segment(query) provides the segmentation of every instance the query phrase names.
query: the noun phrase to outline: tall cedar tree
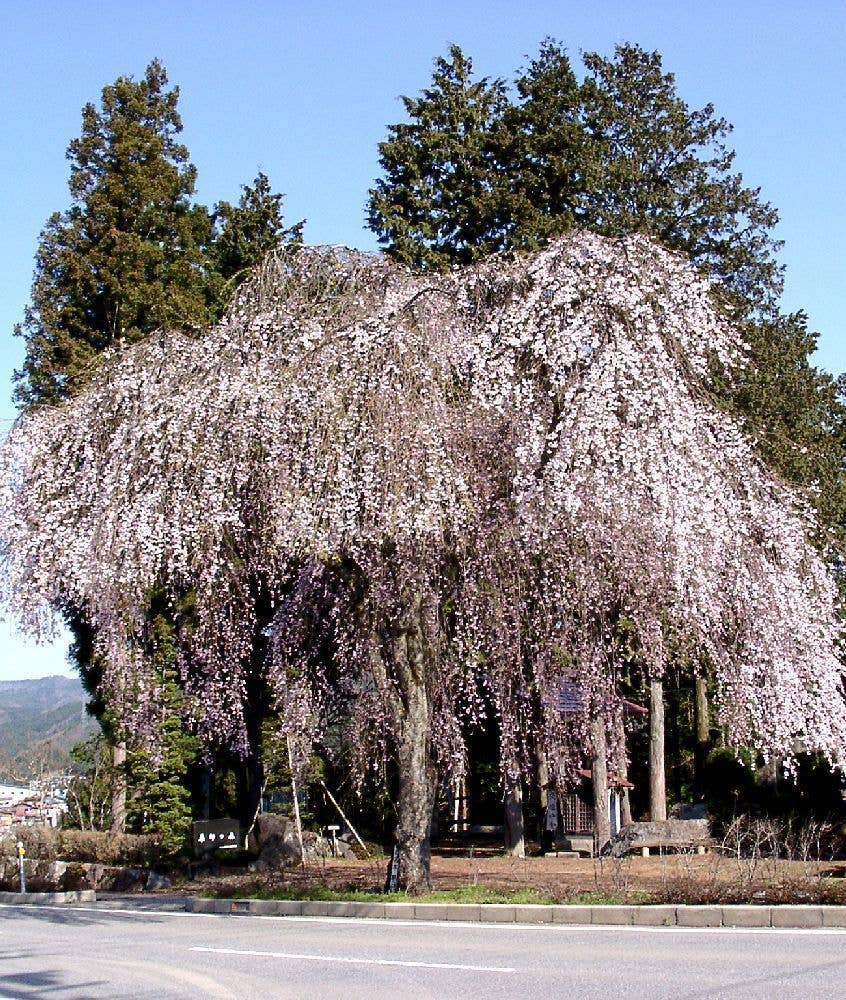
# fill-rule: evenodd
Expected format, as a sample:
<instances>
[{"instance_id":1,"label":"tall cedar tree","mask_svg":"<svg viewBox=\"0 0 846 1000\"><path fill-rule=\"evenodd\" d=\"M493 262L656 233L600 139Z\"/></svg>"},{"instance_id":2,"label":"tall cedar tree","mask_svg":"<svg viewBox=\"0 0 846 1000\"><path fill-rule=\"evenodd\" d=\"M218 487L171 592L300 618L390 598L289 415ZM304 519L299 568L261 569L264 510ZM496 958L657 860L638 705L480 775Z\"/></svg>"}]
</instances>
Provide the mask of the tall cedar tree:
<instances>
[{"instance_id":1,"label":"tall cedar tree","mask_svg":"<svg viewBox=\"0 0 846 1000\"><path fill-rule=\"evenodd\" d=\"M712 104L692 111L676 93L674 75L662 71L660 56L633 45L618 46L612 60L590 52L583 57L588 77L579 85L564 48L547 38L538 55L516 79L517 102L509 101L503 81L472 80L472 61L454 44L449 59L437 58L431 85L417 98L402 97L410 122L389 126L389 138L378 147L383 174L369 194L369 223L390 256L417 267L440 268L466 263L501 248L530 248L577 225L609 236L640 231L685 254L736 290L743 303L771 303L780 290L781 272L773 256L779 245L770 236L778 214L731 169L735 154L724 146L732 126L715 116Z\"/></svg>"},{"instance_id":2,"label":"tall cedar tree","mask_svg":"<svg viewBox=\"0 0 846 1000\"><path fill-rule=\"evenodd\" d=\"M504 154L503 168L507 170L513 190L514 224L506 238L506 246L530 250L584 222L585 214L584 204L587 194L595 185L596 175L595 154L582 120L582 92L565 51L549 39L542 44L538 55L514 81L519 101L508 106L499 133L499 148Z\"/></svg>"},{"instance_id":3,"label":"tall cedar tree","mask_svg":"<svg viewBox=\"0 0 846 1000\"><path fill-rule=\"evenodd\" d=\"M83 108L81 136L69 144L71 208L48 219L38 247L31 301L16 332L27 339L24 367L16 374L16 399L24 405L58 401L83 384L106 348L122 343L134 343L157 327L198 328L209 321L205 248L212 232L208 211L191 203L197 173L178 138L183 126L177 108L179 88L168 89L167 71L158 60L152 60L140 82L123 76L103 89L100 109L89 103Z\"/></svg>"},{"instance_id":4,"label":"tall cedar tree","mask_svg":"<svg viewBox=\"0 0 846 1000\"><path fill-rule=\"evenodd\" d=\"M283 244L298 244L302 242L303 220L288 228L285 224L282 209L283 195L272 191L268 177L260 170L252 185L244 185L237 206L223 200L215 205L213 220L217 233L212 248L212 262L216 275L224 282L223 294L247 275L250 269L258 265L269 251Z\"/></svg>"},{"instance_id":5,"label":"tall cedar tree","mask_svg":"<svg viewBox=\"0 0 846 1000\"><path fill-rule=\"evenodd\" d=\"M733 128L725 119L716 117L712 103L693 110L677 95L674 74L663 72L660 54L629 44L617 46L612 60L590 52L583 57L588 74L582 87L582 117L591 158L591 180L580 214L583 225L607 236L643 232L687 256L725 286L744 309L770 310L781 291L781 270L774 257L780 246L771 235L779 217L771 205L760 200L760 189L744 187L742 175L732 170L735 154L724 145Z\"/></svg>"},{"instance_id":6,"label":"tall cedar tree","mask_svg":"<svg viewBox=\"0 0 846 1000\"><path fill-rule=\"evenodd\" d=\"M379 146L380 162L385 174L370 192L369 223L392 257L416 268L439 271L454 263L468 264L504 247L503 230L509 226L511 197L506 175L501 169L497 132L508 104L504 81L473 78L472 61L454 44L447 58L437 58L431 86L418 98L402 97L410 122L389 126L390 138Z\"/></svg>"},{"instance_id":7,"label":"tall cedar tree","mask_svg":"<svg viewBox=\"0 0 846 1000\"><path fill-rule=\"evenodd\" d=\"M202 206L191 202L197 176L185 146L177 141L183 125L177 109L179 88L168 89L166 69L154 59L139 82L123 76L103 89L100 108L88 103L83 110L81 136L69 144L71 208L48 219L37 252L31 302L16 332L28 341L24 366L16 375L16 400L24 406L56 403L84 386L107 348L138 341L159 327L198 329L218 317L229 294L266 252L282 242L300 242L303 222L286 229L282 214L282 195L273 193L267 177L261 172L236 205L219 202L213 216ZM155 823L170 847L182 840L187 806L181 783L163 779L165 772L182 775L196 752L192 739L183 729L176 709L178 692L171 677L163 687L162 743L166 751L163 764L142 766L146 756L130 746L129 780L148 805L130 815L130 822ZM92 697L91 711L98 718L108 744L117 747L123 743L122 724L97 690L102 670L92 653L93 633L83 609L67 607L64 615L74 638L71 654ZM162 629L166 612L151 613L150 629Z\"/></svg>"}]
</instances>

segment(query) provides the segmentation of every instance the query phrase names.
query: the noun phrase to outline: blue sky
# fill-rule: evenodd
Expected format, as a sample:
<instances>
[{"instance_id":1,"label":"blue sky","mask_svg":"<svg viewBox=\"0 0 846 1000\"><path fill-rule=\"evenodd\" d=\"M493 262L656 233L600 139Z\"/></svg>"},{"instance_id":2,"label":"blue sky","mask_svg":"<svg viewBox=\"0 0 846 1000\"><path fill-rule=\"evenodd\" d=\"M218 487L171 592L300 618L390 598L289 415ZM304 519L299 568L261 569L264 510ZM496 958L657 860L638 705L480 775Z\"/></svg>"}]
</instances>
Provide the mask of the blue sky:
<instances>
[{"instance_id":1,"label":"blue sky","mask_svg":"<svg viewBox=\"0 0 846 1000\"><path fill-rule=\"evenodd\" d=\"M152 56L160 57L180 90L185 141L199 172L198 198L207 203L238 198L239 186L264 169L275 189L286 192L286 216L291 222L306 218L306 241L376 248L363 223L366 194L378 172L376 148L388 124L402 119L399 94L415 94L429 81L434 57L459 42L481 75L510 77L548 34L566 44L576 64L580 50L610 54L616 42L631 41L661 52L682 96L694 107L710 102L736 127L731 139L743 177L779 209L787 277L784 307L805 309L820 337L817 362L836 374L846 369L846 344L841 319L846 303L846 70L841 49L846 33L846 5L841 0L698 2L512 2L348 3L228 2L26 2L2 0L0 191L0 429L12 418L11 375L22 359L22 344L10 334L27 300L38 233L50 212L68 207L66 145L79 132L81 107L120 74L141 75ZM65 672L65 640L38 649L0 622L0 679Z\"/></svg>"}]
</instances>

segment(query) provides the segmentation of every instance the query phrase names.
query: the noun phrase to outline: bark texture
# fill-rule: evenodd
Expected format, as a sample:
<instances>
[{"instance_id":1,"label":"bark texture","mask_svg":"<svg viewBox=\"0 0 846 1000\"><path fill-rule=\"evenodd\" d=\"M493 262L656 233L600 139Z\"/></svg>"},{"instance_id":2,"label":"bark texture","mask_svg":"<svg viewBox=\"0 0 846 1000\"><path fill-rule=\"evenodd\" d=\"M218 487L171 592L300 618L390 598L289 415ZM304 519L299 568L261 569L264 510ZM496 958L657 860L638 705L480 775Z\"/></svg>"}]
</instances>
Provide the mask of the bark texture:
<instances>
[{"instance_id":1,"label":"bark texture","mask_svg":"<svg viewBox=\"0 0 846 1000\"><path fill-rule=\"evenodd\" d=\"M597 854L610 842L611 832L608 787L607 754L604 718L598 713L592 724L592 744L591 772L593 791L594 834Z\"/></svg>"},{"instance_id":2,"label":"bark texture","mask_svg":"<svg viewBox=\"0 0 846 1000\"><path fill-rule=\"evenodd\" d=\"M436 785L436 773L430 754L431 709L426 677L426 649L420 596L415 596L409 603L405 614L394 635L393 663L399 696L395 705L395 718L397 729L397 759L399 779L398 822L395 835L399 856L399 887L410 894L418 894L431 889L430 854L430 832Z\"/></svg>"},{"instance_id":3,"label":"bark texture","mask_svg":"<svg viewBox=\"0 0 846 1000\"><path fill-rule=\"evenodd\" d=\"M694 708L696 737L694 763L696 791L700 797L704 794L705 780L704 774L707 757L710 750L710 715L707 688L707 679L703 676L696 675L695 679L694 698Z\"/></svg>"},{"instance_id":4,"label":"bark texture","mask_svg":"<svg viewBox=\"0 0 846 1000\"><path fill-rule=\"evenodd\" d=\"M505 841L505 849L507 854L516 857L525 857L524 821L521 782L518 780L509 782L504 795Z\"/></svg>"},{"instance_id":5,"label":"bark texture","mask_svg":"<svg viewBox=\"0 0 846 1000\"><path fill-rule=\"evenodd\" d=\"M111 814L110 833L115 834L125 833L127 808L127 784L126 761L127 749L125 740L120 740L114 744L112 755L113 771L111 790Z\"/></svg>"},{"instance_id":6,"label":"bark texture","mask_svg":"<svg viewBox=\"0 0 846 1000\"><path fill-rule=\"evenodd\" d=\"M654 822L664 821L667 817L666 782L665 771L665 734L663 684L658 678L650 681L649 754L650 820Z\"/></svg>"},{"instance_id":7,"label":"bark texture","mask_svg":"<svg viewBox=\"0 0 846 1000\"><path fill-rule=\"evenodd\" d=\"M628 763L624 712L621 707L616 714L617 739L622 752L620 761L619 774L624 781L628 781ZM621 790L620 803L620 819L621 827L631 824L633 820L631 809L630 793L629 788L624 786Z\"/></svg>"}]
</instances>

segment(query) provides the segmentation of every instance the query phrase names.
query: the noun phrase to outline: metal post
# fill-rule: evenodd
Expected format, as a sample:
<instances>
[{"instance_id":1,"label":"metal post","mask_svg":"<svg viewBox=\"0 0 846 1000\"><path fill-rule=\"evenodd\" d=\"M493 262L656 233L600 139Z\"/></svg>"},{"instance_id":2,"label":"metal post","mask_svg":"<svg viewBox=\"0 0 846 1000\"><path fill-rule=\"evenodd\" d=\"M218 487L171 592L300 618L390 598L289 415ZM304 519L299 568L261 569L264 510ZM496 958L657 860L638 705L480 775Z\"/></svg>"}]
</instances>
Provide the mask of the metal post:
<instances>
[{"instance_id":1,"label":"metal post","mask_svg":"<svg viewBox=\"0 0 846 1000\"><path fill-rule=\"evenodd\" d=\"M25 852L24 842L18 839L17 846L19 861L20 890L22 894L26 894L26 884L24 858Z\"/></svg>"}]
</instances>

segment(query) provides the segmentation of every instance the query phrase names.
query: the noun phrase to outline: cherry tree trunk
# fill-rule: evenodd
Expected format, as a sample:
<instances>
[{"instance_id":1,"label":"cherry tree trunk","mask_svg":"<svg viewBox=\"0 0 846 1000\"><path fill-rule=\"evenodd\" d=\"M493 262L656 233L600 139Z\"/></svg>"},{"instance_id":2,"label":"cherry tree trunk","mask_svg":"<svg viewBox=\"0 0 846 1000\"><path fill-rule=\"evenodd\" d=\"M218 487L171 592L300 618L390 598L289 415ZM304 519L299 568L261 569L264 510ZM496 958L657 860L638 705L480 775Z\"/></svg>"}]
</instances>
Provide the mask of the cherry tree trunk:
<instances>
[{"instance_id":1,"label":"cherry tree trunk","mask_svg":"<svg viewBox=\"0 0 846 1000\"><path fill-rule=\"evenodd\" d=\"M704 774L706 761L710 746L710 717L707 688L707 680L704 676L696 675L695 680L694 703L695 725L695 737L696 741L694 763L696 792L699 797L704 796L705 782Z\"/></svg>"},{"instance_id":2,"label":"cherry tree trunk","mask_svg":"<svg viewBox=\"0 0 846 1000\"><path fill-rule=\"evenodd\" d=\"M593 792L594 833L597 855L607 845L611 837L611 827L608 788L607 754L605 730L605 721L598 713L592 724L592 744L591 773Z\"/></svg>"},{"instance_id":3,"label":"cherry tree trunk","mask_svg":"<svg viewBox=\"0 0 846 1000\"><path fill-rule=\"evenodd\" d=\"M519 779L515 780L508 779L508 783L504 794L505 848L507 854L521 858L525 856L524 821L522 798L522 786Z\"/></svg>"},{"instance_id":4,"label":"cherry tree trunk","mask_svg":"<svg viewBox=\"0 0 846 1000\"><path fill-rule=\"evenodd\" d=\"M649 754L650 820L654 822L665 821L667 817L665 764L665 734L663 684L660 679L652 679L650 683Z\"/></svg>"},{"instance_id":5,"label":"cherry tree trunk","mask_svg":"<svg viewBox=\"0 0 846 1000\"><path fill-rule=\"evenodd\" d=\"M111 811L110 832L114 834L121 834L125 832L127 805L126 745L125 740L120 740L114 744L112 753Z\"/></svg>"},{"instance_id":6,"label":"cherry tree trunk","mask_svg":"<svg viewBox=\"0 0 846 1000\"><path fill-rule=\"evenodd\" d=\"M399 858L399 887L408 893L418 894L431 889L430 854L430 835L436 785L436 773L430 755L430 735L431 713L426 681L425 645L422 626L420 597L411 600L406 619L397 633L394 644L394 664L401 702L397 707L399 792L398 799L398 823L395 835Z\"/></svg>"},{"instance_id":7,"label":"cherry tree trunk","mask_svg":"<svg viewBox=\"0 0 846 1000\"><path fill-rule=\"evenodd\" d=\"M549 799L550 793L553 789L550 779L548 765L542 753L536 751L536 767L539 795L540 811L538 825L539 829L538 836L542 853L553 850L555 846L557 831L547 829Z\"/></svg>"}]
</instances>

